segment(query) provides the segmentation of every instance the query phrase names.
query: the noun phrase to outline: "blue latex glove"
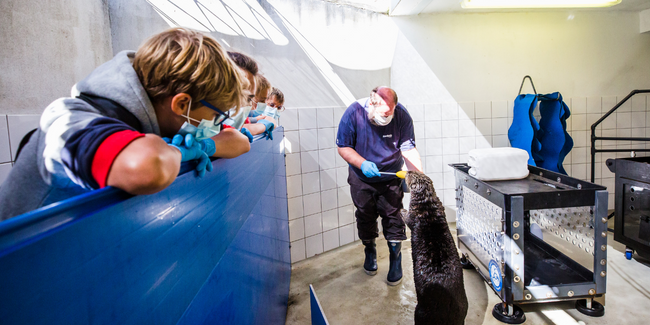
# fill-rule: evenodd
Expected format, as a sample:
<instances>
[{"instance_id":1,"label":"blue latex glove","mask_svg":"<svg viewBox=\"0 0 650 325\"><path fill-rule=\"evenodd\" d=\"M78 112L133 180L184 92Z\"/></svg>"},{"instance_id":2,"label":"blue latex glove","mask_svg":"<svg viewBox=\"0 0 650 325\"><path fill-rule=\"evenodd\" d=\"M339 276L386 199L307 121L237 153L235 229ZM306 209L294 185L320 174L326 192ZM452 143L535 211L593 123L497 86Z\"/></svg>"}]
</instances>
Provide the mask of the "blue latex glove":
<instances>
[{"instance_id":1,"label":"blue latex glove","mask_svg":"<svg viewBox=\"0 0 650 325\"><path fill-rule=\"evenodd\" d=\"M248 129L244 128L241 128L241 133L248 137L249 141L249 143L252 143L253 141L253 136Z\"/></svg>"},{"instance_id":2,"label":"blue latex glove","mask_svg":"<svg viewBox=\"0 0 650 325\"><path fill-rule=\"evenodd\" d=\"M361 170L365 176L369 178L381 176L377 167L375 163L367 160L361 164Z\"/></svg>"},{"instance_id":3,"label":"blue latex glove","mask_svg":"<svg viewBox=\"0 0 650 325\"><path fill-rule=\"evenodd\" d=\"M265 137L269 140L273 140L272 132L274 128L274 123L264 119L262 119L258 121L258 124L260 124L264 125L266 129L264 133L263 132L264 136Z\"/></svg>"},{"instance_id":4,"label":"blue latex glove","mask_svg":"<svg viewBox=\"0 0 650 325\"><path fill-rule=\"evenodd\" d=\"M216 151L216 145L214 141L210 138L209 138L199 141L198 142L201 150L203 150L207 155L208 156L213 156ZM190 134L185 135L185 143L186 147L191 147L197 142L195 138Z\"/></svg>"},{"instance_id":5,"label":"blue latex glove","mask_svg":"<svg viewBox=\"0 0 650 325\"><path fill-rule=\"evenodd\" d=\"M188 134L184 137L179 134L174 136L169 145L175 147L181 152L182 156L181 162L195 160L199 160L199 161L195 169L199 177L205 176L206 171L212 171L212 165L208 156L205 150L211 150L213 154L216 150L213 140L207 139L200 142L195 141L193 135ZM212 148L210 148L210 142L205 140L212 141ZM201 147L203 143L204 148Z\"/></svg>"}]
</instances>

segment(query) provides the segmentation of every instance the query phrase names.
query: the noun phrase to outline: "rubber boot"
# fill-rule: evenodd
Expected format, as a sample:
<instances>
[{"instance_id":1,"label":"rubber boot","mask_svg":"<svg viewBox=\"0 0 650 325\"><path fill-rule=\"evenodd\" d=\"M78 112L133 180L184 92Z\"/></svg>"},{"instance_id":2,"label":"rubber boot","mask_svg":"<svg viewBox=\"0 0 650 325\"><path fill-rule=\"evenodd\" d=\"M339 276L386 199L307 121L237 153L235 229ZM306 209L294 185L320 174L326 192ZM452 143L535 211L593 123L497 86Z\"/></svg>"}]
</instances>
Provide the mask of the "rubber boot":
<instances>
[{"instance_id":1,"label":"rubber boot","mask_svg":"<svg viewBox=\"0 0 650 325\"><path fill-rule=\"evenodd\" d=\"M372 276L376 274L378 269L377 264L377 257L375 239L370 240L363 240L362 242L365 247L364 251L365 255L364 268L365 273Z\"/></svg>"},{"instance_id":2,"label":"rubber boot","mask_svg":"<svg viewBox=\"0 0 650 325\"><path fill-rule=\"evenodd\" d=\"M401 261L402 257L401 250L401 241L389 241L388 243L390 258L389 271L387 277L387 281L389 285L394 286L398 285L402 279L402 270Z\"/></svg>"}]
</instances>

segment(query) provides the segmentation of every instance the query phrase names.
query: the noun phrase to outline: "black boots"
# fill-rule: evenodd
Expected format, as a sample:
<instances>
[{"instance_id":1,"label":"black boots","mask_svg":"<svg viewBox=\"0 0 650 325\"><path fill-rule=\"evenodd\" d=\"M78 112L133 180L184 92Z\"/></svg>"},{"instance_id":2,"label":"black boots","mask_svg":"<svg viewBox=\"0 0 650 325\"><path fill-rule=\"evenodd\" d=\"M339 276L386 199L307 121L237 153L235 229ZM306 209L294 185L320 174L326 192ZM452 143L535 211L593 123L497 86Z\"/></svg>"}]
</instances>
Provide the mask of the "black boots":
<instances>
[{"instance_id":1,"label":"black boots","mask_svg":"<svg viewBox=\"0 0 650 325\"><path fill-rule=\"evenodd\" d=\"M364 271L369 275L375 275L377 272L377 257L375 239L370 240L364 240L361 242L365 245L364 253L365 251Z\"/></svg>"},{"instance_id":2,"label":"black boots","mask_svg":"<svg viewBox=\"0 0 650 325\"><path fill-rule=\"evenodd\" d=\"M389 285L394 286L398 285L402 281L402 276L401 257L402 259L401 250L401 242L397 241L389 241L388 244L389 249L390 257L389 271L387 277L387 281Z\"/></svg>"}]
</instances>

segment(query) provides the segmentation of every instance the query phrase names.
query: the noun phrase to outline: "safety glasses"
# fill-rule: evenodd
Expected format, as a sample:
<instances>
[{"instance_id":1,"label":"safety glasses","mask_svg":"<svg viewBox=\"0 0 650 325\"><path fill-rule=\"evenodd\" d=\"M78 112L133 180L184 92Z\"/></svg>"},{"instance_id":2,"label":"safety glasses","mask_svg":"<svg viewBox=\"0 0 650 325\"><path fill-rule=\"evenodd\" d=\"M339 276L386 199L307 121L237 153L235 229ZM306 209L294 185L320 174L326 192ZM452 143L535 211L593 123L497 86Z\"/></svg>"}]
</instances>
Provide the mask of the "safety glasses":
<instances>
[{"instance_id":1,"label":"safety glasses","mask_svg":"<svg viewBox=\"0 0 650 325\"><path fill-rule=\"evenodd\" d=\"M230 112L228 111L224 113L224 112L204 100L200 100L199 102L203 105L217 112L217 115L213 121L214 121L214 126L218 126L222 124L226 119L230 118Z\"/></svg>"}]
</instances>

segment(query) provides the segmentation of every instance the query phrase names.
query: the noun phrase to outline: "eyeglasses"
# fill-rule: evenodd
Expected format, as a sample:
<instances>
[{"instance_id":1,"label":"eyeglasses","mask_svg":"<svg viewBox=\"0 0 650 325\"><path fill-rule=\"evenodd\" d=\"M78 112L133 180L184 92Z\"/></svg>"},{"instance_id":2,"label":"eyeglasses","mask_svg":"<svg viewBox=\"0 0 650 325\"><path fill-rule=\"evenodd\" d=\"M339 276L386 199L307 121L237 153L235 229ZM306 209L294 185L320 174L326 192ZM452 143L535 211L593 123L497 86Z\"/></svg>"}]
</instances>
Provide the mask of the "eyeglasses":
<instances>
[{"instance_id":1,"label":"eyeglasses","mask_svg":"<svg viewBox=\"0 0 650 325\"><path fill-rule=\"evenodd\" d=\"M218 126L222 124L226 119L230 118L230 111L224 112L204 100L200 100L199 102L205 106L213 110L218 114L213 121L214 121L214 126Z\"/></svg>"}]
</instances>

